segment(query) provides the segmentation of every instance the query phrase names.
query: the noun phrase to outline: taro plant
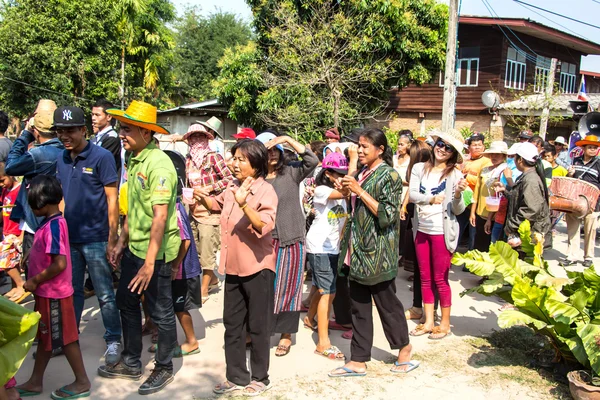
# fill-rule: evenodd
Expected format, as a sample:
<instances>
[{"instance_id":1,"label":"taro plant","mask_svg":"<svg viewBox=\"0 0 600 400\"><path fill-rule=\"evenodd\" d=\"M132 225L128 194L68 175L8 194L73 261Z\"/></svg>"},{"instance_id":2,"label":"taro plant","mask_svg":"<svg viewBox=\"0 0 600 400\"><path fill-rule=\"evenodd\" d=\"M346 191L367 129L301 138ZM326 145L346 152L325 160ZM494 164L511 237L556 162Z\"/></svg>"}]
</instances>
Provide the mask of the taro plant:
<instances>
[{"instance_id":1,"label":"taro plant","mask_svg":"<svg viewBox=\"0 0 600 400\"><path fill-rule=\"evenodd\" d=\"M542 257L542 242L534 246L530 239L529 221L525 221L520 230L522 243L521 250L525 255L524 260L519 258L519 254L506 243L499 241L491 245L488 253L473 251L463 254L455 253L452 263L456 265L465 264L469 271L485 278L479 286L464 291L461 296L475 292L488 296L495 295L514 305L515 309L503 311L498 318L498 323L501 328L507 328L517 325L526 325L549 338L556 351L556 360L577 361L585 367L593 370L595 375L600 374L600 277L592 266L581 272L567 272L567 278L555 276Z\"/></svg>"}]
</instances>

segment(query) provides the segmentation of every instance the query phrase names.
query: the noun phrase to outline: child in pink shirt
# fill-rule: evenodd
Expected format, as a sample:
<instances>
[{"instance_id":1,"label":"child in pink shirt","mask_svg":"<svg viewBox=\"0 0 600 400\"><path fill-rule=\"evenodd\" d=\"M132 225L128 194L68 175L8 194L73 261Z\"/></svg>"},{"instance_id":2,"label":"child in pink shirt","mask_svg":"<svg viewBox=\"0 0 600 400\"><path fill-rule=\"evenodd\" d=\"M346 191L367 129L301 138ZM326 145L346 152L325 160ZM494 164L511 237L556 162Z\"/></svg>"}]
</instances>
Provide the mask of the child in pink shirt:
<instances>
[{"instance_id":1,"label":"child in pink shirt","mask_svg":"<svg viewBox=\"0 0 600 400\"><path fill-rule=\"evenodd\" d=\"M33 372L29 380L16 388L22 397L40 394L43 390L43 375L54 350L58 348L62 349L75 375L75 381L52 392L51 399L62 399L90 397L90 383L85 370L78 341L78 333L73 302L72 271L67 224L57 206L62 199L62 189L56 177L37 175L29 184L27 199L30 206L36 216L46 218L35 233L29 260L29 278L23 287L34 294L36 303L35 308L41 315L38 330L38 345Z\"/></svg>"}]
</instances>

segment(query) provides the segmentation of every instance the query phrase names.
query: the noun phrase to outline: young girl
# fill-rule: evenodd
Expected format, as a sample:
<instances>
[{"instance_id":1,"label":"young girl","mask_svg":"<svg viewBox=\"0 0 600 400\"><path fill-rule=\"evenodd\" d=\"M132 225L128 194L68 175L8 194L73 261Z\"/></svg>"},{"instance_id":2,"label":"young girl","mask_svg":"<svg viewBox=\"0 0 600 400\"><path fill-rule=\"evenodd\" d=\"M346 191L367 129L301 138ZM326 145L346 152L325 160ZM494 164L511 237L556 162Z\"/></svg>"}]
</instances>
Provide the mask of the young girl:
<instances>
[{"instance_id":1,"label":"young girl","mask_svg":"<svg viewBox=\"0 0 600 400\"><path fill-rule=\"evenodd\" d=\"M505 232L508 237L508 244L517 248L521 243L518 232L519 226L526 220L530 220L533 243L539 243L548 232L551 226L549 204L549 195L543 166L536 146L530 143L520 143L516 149L515 165L522 174L508 191L501 182L494 184L495 190L505 192L509 202L505 226Z\"/></svg>"},{"instance_id":2,"label":"young girl","mask_svg":"<svg viewBox=\"0 0 600 400\"><path fill-rule=\"evenodd\" d=\"M41 315L38 331L39 341L33 371L29 380L17 388L22 397L41 394L43 390L43 376L54 349L61 347L75 375L75 381L51 393L51 399L81 398L90 396L90 383L85 370L78 341L78 332L73 303L72 270L67 225L58 207L63 195L61 185L55 177L39 175L30 181L27 198L29 205L37 217L45 217L44 221L36 231L29 259L29 278L24 285L25 290L34 293L36 303L35 308Z\"/></svg>"},{"instance_id":3,"label":"young girl","mask_svg":"<svg viewBox=\"0 0 600 400\"><path fill-rule=\"evenodd\" d=\"M6 175L5 170L5 163L0 162L0 185L2 188L2 197L3 239L0 245L0 270L4 270L12 278L14 288L4 295L10 300L16 303L23 301L30 293L23 289L24 282L21 276L20 265L22 252L21 245L21 231L17 222L10 220L10 215L20 189L21 184L13 177Z\"/></svg>"},{"instance_id":4,"label":"young girl","mask_svg":"<svg viewBox=\"0 0 600 400\"><path fill-rule=\"evenodd\" d=\"M459 131L447 133L438 132L433 135L434 145L432 159L425 163L416 164L411 171L409 190L410 201L415 203L414 226L416 254L420 269L421 285L425 315L425 323L419 325L410 334L414 336L420 336L429 333L429 338L439 340L450 334L450 320L451 292L448 277L452 255L456 249L459 237L459 225L456 217L466 209L461 193L467 188L467 182L456 167L462 160L461 150L463 146L463 140ZM434 326L434 289L438 291L442 313L440 325Z\"/></svg>"},{"instance_id":5,"label":"young girl","mask_svg":"<svg viewBox=\"0 0 600 400\"><path fill-rule=\"evenodd\" d=\"M306 238L307 258L313 272L313 283L318 292L313 296L308 313L304 320L304 325L314 330L314 318L317 317L319 342L316 347L315 353L331 359L343 359L344 355L336 346L332 346L328 334L328 325L331 306L335 296L340 234L346 219L346 202L343 195L333 188L335 183L341 186L341 181L348 171L348 162L344 155L334 152L327 155L322 162L322 170L316 178L316 187L314 193L313 203L315 210L315 218Z\"/></svg>"}]
</instances>

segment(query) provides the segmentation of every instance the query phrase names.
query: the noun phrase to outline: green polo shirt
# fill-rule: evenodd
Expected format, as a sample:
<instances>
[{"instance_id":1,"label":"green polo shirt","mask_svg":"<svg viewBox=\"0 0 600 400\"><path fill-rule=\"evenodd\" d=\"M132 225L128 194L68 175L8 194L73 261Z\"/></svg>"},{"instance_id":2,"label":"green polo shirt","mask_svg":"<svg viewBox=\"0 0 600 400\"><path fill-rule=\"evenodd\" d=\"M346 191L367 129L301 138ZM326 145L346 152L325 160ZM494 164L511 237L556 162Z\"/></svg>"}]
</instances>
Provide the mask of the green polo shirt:
<instances>
[{"instance_id":1,"label":"green polo shirt","mask_svg":"<svg viewBox=\"0 0 600 400\"><path fill-rule=\"evenodd\" d=\"M138 257L145 260L150 240L150 231L152 223L154 205L168 205L168 214L162 243L156 259L168 262L174 260L178 253L181 242L176 213L176 198L177 176L173 163L168 156L151 142L136 157L132 157L128 164L128 208L129 250Z\"/></svg>"}]
</instances>

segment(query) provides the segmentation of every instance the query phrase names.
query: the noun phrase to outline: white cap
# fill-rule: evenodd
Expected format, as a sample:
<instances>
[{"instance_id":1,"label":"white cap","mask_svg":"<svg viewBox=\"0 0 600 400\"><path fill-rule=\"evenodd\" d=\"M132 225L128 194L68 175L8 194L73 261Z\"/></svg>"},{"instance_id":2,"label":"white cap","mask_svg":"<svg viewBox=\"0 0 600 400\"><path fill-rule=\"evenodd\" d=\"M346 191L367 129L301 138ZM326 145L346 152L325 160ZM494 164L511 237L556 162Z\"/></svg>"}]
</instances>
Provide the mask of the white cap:
<instances>
[{"instance_id":1,"label":"white cap","mask_svg":"<svg viewBox=\"0 0 600 400\"><path fill-rule=\"evenodd\" d=\"M562 145L566 144L565 138L561 136L559 136L555 139L554 143L557 144L564 144Z\"/></svg>"},{"instance_id":2,"label":"white cap","mask_svg":"<svg viewBox=\"0 0 600 400\"><path fill-rule=\"evenodd\" d=\"M513 156L517 154L517 150L521 143L514 143L508 150L506 155Z\"/></svg>"},{"instance_id":3,"label":"white cap","mask_svg":"<svg viewBox=\"0 0 600 400\"><path fill-rule=\"evenodd\" d=\"M538 150L536 146L531 143L527 142L525 143L521 143L516 150L516 154L523 158L525 160L532 163L536 161L539 156Z\"/></svg>"}]
</instances>

